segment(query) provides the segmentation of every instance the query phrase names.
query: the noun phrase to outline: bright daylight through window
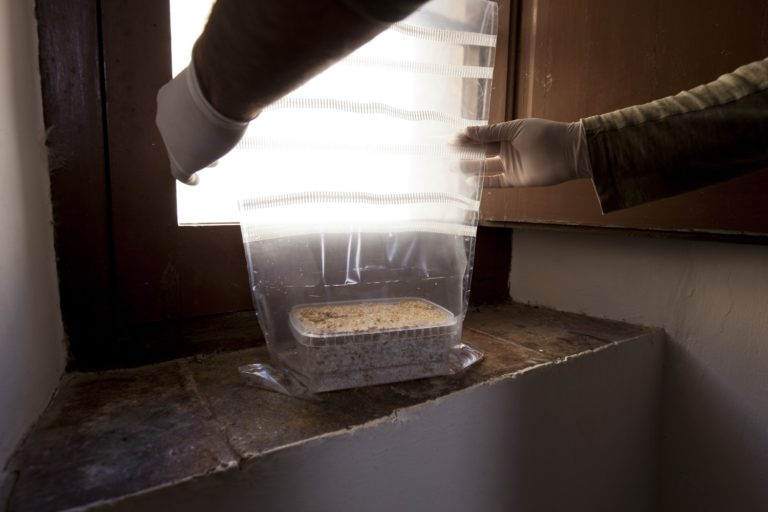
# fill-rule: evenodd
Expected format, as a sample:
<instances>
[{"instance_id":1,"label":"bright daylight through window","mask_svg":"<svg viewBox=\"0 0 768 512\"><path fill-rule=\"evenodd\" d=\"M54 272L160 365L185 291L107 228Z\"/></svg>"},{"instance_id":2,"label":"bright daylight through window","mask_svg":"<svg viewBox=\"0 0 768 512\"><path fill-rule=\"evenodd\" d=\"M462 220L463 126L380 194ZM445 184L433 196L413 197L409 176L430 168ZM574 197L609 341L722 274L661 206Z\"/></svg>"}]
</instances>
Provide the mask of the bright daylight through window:
<instances>
[{"instance_id":1,"label":"bright daylight through window","mask_svg":"<svg viewBox=\"0 0 768 512\"><path fill-rule=\"evenodd\" d=\"M296 192L346 194L373 191L377 194L422 194L458 195L474 200L459 166L460 158L477 158L477 154L468 155L446 143L467 125L484 123L488 116L483 98L488 94L492 69L482 55L492 55L496 35L479 33L466 20L466 2L457 0L437 0L442 10L440 15L427 11L418 15L427 19L421 26L400 22L346 58L266 109L251 125L239 145L215 166L200 172L200 185L193 187L177 184L178 224L238 223L238 200L255 196L264 197ZM192 46L202 30L213 2L209 0L171 0L172 63L174 76L189 64ZM330 201L321 210L290 210L305 220L321 214L331 219L342 216L363 221L370 208ZM408 205L391 205L388 214L393 221L411 215ZM432 22L446 24L445 12L456 12L455 29L428 28Z\"/></svg>"}]
</instances>

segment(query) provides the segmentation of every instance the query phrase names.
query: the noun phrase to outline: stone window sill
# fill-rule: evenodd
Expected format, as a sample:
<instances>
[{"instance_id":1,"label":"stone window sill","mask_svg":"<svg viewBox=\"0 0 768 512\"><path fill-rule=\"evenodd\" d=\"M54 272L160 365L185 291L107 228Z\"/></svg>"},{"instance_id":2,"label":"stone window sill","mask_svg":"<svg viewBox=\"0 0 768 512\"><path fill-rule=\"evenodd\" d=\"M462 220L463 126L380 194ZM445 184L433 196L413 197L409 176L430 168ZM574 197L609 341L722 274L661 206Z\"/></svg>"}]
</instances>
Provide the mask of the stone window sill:
<instances>
[{"instance_id":1,"label":"stone window sill","mask_svg":"<svg viewBox=\"0 0 768 512\"><path fill-rule=\"evenodd\" d=\"M616 347L639 339L659 345L658 330L513 304L473 309L465 323L464 338L486 353L485 360L459 377L429 379L322 394L317 401L299 400L247 386L235 371L242 364L268 359L265 346L212 356L182 359L138 368L64 375L57 394L14 457L9 473L14 479L8 499L9 510L51 510L126 505L138 497L151 495L178 484L238 470L253 462L321 438L350 436L355 430L397 417L422 404L438 404L445 398L481 386L554 367Z\"/></svg>"}]
</instances>

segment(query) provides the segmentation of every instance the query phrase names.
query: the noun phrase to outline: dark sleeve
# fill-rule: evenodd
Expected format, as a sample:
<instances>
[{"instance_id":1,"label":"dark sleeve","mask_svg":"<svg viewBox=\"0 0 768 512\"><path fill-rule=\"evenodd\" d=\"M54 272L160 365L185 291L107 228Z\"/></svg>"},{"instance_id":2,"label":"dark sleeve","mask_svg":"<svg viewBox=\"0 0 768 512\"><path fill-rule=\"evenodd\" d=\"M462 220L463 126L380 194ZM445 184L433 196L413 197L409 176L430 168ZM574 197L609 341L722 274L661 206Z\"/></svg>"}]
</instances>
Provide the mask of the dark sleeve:
<instances>
[{"instance_id":1,"label":"dark sleeve","mask_svg":"<svg viewBox=\"0 0 768 512\"><path fill-rule=\"evenodd\" d=\"M288 93L350 53L386 29L389 23L371 21L349 6L346 0L217 0L213 6L204 30L193 48L194 69L203 95L218 112L233 120L250 121L266 106Z\"/></svg>"},{"instance_id":2,"label":"dark sleeve","mask_svg":"<svg viewBox=\"0 0 768 512\"><path fill-rule=\"evenodd\" d=\"M653 102L582 120L587 138L594 183L603 211L607 212L678 194L736 177L755 170L768 169L768 58L743 66L711 83Z\"/></svg>"},{"instance_id":3,"label":"dark sleeve","mask_svg":"<svg viewBox=\"0 0 768 512\"><path fill-rule=\"evenodd\" d=\"M349 7L365 18L371 21L385 23L392 23L400 20L406 17L428 0L343 0Z\"/></svg>"}]
</instances>

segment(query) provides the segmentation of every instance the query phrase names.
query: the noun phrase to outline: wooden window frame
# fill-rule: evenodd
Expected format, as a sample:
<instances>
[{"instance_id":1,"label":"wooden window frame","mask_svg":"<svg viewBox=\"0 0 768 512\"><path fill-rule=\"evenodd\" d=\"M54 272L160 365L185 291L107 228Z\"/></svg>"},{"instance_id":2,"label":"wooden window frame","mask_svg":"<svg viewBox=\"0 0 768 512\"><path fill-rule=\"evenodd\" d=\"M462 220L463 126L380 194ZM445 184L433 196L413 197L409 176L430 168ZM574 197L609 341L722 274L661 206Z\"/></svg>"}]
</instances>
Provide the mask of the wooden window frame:
<instances>
[{"instance_id":1,"label":"wooden window frame","mask_svg":"<svg viewBox=\"0 0 768 512\"><path fill-rule=\"evenodd\" d=\"M166 158L155 128L132 133L126 125L141 117L146 127L154 116L154 95L158 87L170 78L170 30L168 2L143 3L138 7L114 0L37 0L36 7L44 116L47 133L61 307L69 344L70 369L89 370L137 365L199 353L237 349L263 342L251 301L238 226L184 227L180 236L175 220L175 188L166 166L152 170L134 163ZM508 298L507 278L511 252L511 234L509 230L481 226L478 235L472 297L474 303L500 302ZM506 115L507 69L502 63L494 76L494 89L505 93L492 96L493 121L502 121ZM191 259L177 258L178 252L193 251L200 261L239 261L240 265L226 265L212 274L183 268ZM509 62L509 25L501 22L499 62ZM514 11L509 0L500 0L500 20ZM133 65L141 66L145 76L137 77ZM224 311L216 311L217 301L228 304ZM136 16L122 16L129 9L141 12ZM180 284L179 274L195 276ZM135 168L127 167L130 155Z\"/></svg>"},{"instance_id":2,"label":"wooden window frame","mask_svg":"<svg viewBox=\"0 0 768 512\"><path fill-rule=\"evenodd\" d=\"M62 312L69 341L71 368L90 369L134 365L196 353L242 348L262 341L250 299L238 226L186 227L182 236L175 229L175 191L166 166L148 173L149 165L135 165L165 159L159 136L150 121L154 114L154 93L170 76L170 32L167 2L142 3L140 7L114 0L37 0L36 5L45 124L48 135L55 237ZM766 244L768 240L768 208L747 230L758 234L717 230L717 211L726 211L748 189L768 190L768 172L759 173L677 198L602 216L589 183L570 183L547 189L486 190L483 194L472 288L473 303L490 303L508 299L507 279L511 253L511 228L560 229L627 235ZM491 107L491 123L531 115L556 118L560 111L531 107L531 76L543 71L531 62L531 46L540 43L533 36L532 0L498 0L500 25ZM722 55L718 65L727 71L757 51L740 42L733 55ZM237 262L211 274L197 271L181 254L191 254L207 265L219 259ZM146 128L134 138L128 124L141 117ZM556 4L558 0L540 0L539 9ZM123 16L130 9L142 11L139 16ZM637 101L645 100L646 91L632 98ZM566 67L566 78L579 70ZM137 67L147 72L137 78ZM568 115L597 113L575 111Z\"/></svg>"}]
</instances>

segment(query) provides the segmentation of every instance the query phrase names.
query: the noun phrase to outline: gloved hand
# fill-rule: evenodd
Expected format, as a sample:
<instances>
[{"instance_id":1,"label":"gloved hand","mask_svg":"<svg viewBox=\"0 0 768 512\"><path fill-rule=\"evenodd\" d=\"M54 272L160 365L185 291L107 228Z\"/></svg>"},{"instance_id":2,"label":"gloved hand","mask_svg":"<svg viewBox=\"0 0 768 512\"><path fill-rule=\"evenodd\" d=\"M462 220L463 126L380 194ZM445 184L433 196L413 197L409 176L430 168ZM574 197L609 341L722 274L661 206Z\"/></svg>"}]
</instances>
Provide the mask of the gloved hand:
<instances>
[{"instance_id":1,"label":"gloved hand","mask_svg":"<svg viewBox=\"0 0 768 512\"><path fill-rule=\"evenodd\" d=\"M194 173L210 165L226 154L239 142L248 126L248 122L236 121L228 118L216 111L202 93L194 69L194 65L190 65L160 89L157 96L157 107L156 122L168 153L173 177L185 184L196 185L200 179Z\"/></svg>"},{"instance_id":2,"label":"gloved hand","mask_svg":"<svg viewBox=\"0 0 768 512\"><path fill-rule=\"evenodd\" d=\"M516 120L487 126L469 126L458 140L459 144L468 146L485 145L486 154L496 157L487 159L483 177L484 185L489 187L548 186L579 178L591 178L592 174L585 134L581 122L565 123L532 118Z\"/></svg>"}]
</instances>

